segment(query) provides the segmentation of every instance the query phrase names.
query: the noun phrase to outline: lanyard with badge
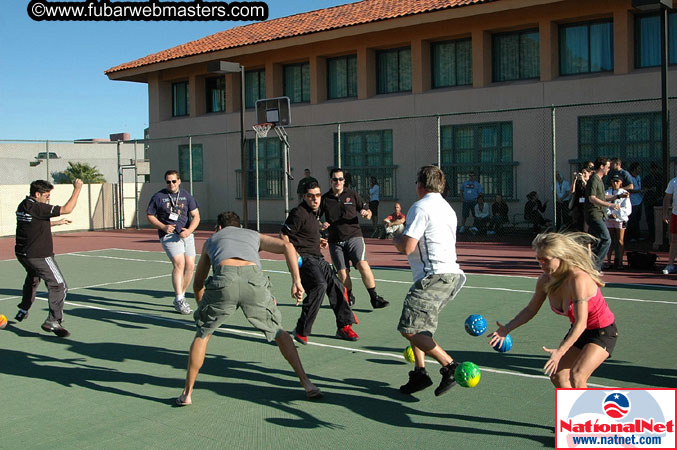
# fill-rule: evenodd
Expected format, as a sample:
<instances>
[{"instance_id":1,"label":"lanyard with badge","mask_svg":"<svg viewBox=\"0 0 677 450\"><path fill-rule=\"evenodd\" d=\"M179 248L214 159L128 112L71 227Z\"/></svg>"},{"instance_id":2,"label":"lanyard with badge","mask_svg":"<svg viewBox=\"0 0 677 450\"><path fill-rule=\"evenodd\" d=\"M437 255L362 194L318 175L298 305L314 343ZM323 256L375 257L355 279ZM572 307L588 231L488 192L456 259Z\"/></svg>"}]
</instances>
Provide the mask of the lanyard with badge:
<instances>
[{"instance_id":1,"label":"lanyard with badge","mask_svg":"<svg viewBox=\"0 0 677 450\"><path fill-rule=\"evenodd\" d=\"M172 198L171 194L172 193L168 194L171 206L170 207L169 221L170 220L176 222L179 218L178 201L180 193L181 192L177 192L177 195L176 200Z\"/></svg>"}]
</instances>

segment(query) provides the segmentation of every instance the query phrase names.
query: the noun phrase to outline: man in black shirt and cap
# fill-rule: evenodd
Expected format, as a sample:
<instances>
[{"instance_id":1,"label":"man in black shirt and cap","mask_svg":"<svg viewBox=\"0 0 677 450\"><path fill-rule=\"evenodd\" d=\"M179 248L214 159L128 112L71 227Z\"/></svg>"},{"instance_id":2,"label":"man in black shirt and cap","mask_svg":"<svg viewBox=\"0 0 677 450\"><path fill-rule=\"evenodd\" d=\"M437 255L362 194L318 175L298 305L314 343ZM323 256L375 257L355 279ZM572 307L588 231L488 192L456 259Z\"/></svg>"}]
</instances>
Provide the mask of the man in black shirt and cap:
<instances>
[{"instance_id":1,"label":"man in black shirt and cap","mask_svg":"<svg viewBox=\"0 0 677 450\"><path fill-rule=\"evenodd\" d=\"M18 260L27 272L23 287L22 300L18 306L19 310L14 319L20 322L27 318L31 307L35 300L36 292L41 280L47 285L49 310L48 319L40 326L44 330L53 333L60 337L67 337L71 334L62 326L64 303L67 291L67 285L54 258L53 244L51 226L71 223L66 218L51 223L50 218L70 213L74 210L83 185L79 178L73 181L74 189L70 199L62 206L49 204L51 193L54 187L50 182L43 180L33 181L30 186L30 194L18 205L16 213L17 220L15 254Z\"/></svg>"}]
</instances>

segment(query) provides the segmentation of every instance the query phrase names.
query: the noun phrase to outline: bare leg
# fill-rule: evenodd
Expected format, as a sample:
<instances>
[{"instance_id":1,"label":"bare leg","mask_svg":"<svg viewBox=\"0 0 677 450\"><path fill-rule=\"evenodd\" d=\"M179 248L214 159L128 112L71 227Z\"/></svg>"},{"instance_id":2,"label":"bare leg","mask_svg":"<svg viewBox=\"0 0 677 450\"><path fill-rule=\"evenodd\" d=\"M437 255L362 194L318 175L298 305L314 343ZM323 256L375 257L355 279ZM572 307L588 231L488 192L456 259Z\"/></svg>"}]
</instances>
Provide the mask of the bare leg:
<instances>
[{"instance_id":1,"label":"bare leg","mask_svg":"<svg viewBox=\"0 0 677 450\"><path fill-rule=\"evenodd\" d=\"M195 381L201 367L202 367L205 357L207 345L211 335L209 335L205 338L195 337L190 348L187 372L184 389L179 399L183 404L187 405L192 403L192 393Z\"/></svg>"},{"instance_id":2,"label":"bare leg","mask_svg":"<svg viewBox=\"0 0 677 450\"><path fill-rule=\"evenodd\" d=\"M182 278L183 278L182 289L183 287L182 294L186 294L185 293L190 285L193 276L195 265L195 256L185 256L185 263Z\"/></svg>"},{"instance_id":3,"label":"bare leg","mask_svg":"<svg viewBox=\"0 0 677 450\"><path fill-rule=\"evenodd\" d=\"M439 362L442 367L446 366L452 362L453 358L449 355L436 343L432 337L422 334L408 334L402 333L403 336L410 341L416 360L416 367L425 367L424 357L423 354L430 356Z\"/></svg>"},{"instance_id":4,"label":"bare leg","mask_svg":"<svg viewBox=\"0 0 677 450\"><path fill-rule=\"evenodd\" d=\"M581 350L576 347L572 346L560 360L558 365L557 372L556 372L550 376L551 381L556 388L571 388L572 386L570 381L571 373L571 368L580 354Z\"/></svg>"},{"instance_id":5,"label":"bare leg","mask_svg":"<svg viewBox=\"0 0 677 450\"><path fill-rule=\"evenodd\" d=\"M357 268L360 273L365 288L370 289L375 287L375 282L373 274L367 261L361 261L357 263Z\"/></svg>"},{"instance_id":6,"label":"bare leg","mask_svg":"<svg viewBox=\"0 0 677 450\"><path fill-rule=\"evenodd\" d=\"M608 352L598 345L590 343L584 346L571 369L570 377L571 387L576 388L587 388L587 381L592 374L609 356Z\"/></svg>"},{"instance_id":7,"label":"bare leg","mask_svg":"<svg viewBox=\"0 0 677 450\"><path fill-rule=\"evenodd\" d=\"M320 390L309 380L303 368L299 355L291 337L286 331L282 331L275 340L282 354L289 363L298 377L307 394Z\"/></svg>"},{"instance_id":8,"label":"bare leg","mask_svg":"<svg viewBox=\"0 0 677 450\"><path fill-rule=\"evenodd\" d=\"M618 246L617 250L616 260L620 266L623 262L624 250L624 241L625 229L618 229L617 232L618 233L616 237Z\"/></svg>"},{"instance_id":9,"label":"bare leg","mask_svg":"<svg viewBox=\"0 0 677 450\"><path fill-rule=\"evenodd\" d=\"M181 295L185 292L183 276L185 268L185 255L181 254L171 259L173 265L172 276L172 283L175 293L177 297Z\"/></svg>"},{"instance_id":10,"label":"bare leg","mask_svg":"<svg viewBox=\"0 0 677 450\"><path fill-rule=\"evenodd\" d=\"M352 282L350 278L349 273L346 269L339 269L341 270L337 270L337 275L339 279L346 288L348 290L352 290Z\"/></svg>"}]
</instances>

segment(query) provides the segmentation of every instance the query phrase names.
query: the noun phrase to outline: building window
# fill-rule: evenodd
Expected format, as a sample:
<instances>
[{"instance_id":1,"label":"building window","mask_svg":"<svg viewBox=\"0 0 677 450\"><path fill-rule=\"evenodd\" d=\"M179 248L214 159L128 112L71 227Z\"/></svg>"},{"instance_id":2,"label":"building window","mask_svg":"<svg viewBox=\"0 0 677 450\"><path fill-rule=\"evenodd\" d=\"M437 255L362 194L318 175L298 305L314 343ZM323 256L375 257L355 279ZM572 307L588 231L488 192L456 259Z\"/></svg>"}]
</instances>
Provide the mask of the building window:
<instances>
[{"instance_id":1,"label":"building window","mask_svg":"<svg viewBox=\"0 0 677 450\"><path fill-rule=\"evenodd\" d=\"M613 23L609 20L601 22L582 23L559 26L560 75L567 75L608 71L612 71L614 66L613 53Z\"/></svg>"},{"instance_id":2,"label":"building window","mask_svg":"<svg viewBox=\"0 0 677 450\"><path fill-rule=\"evenodd\" d=\"M396 199L396 168L393 164L393 143L392 130L376 130L370 131L341 133L341 167L345 169L347 177L352 188L359 193L368 193L370 187L369 178L373 176L377 178L379 185L381 199ZM337 134L334 133L334 165L339 166L338 155L338 145Z\"/></svg>"},{"instance_id":3,"label":"building window","mask_svg":"<svg viewBox=\"0 0 677 450\"><path fill-rule=\"evenodd\" d=\"M221 112L225 111L225 78L223 77L206 78L206 98L207 112Z\"/></svg>"},{"instance_id":4,"label":"building window","mask_svg":"<svg viewBox=\"0 0 677 450\"><path fill-rule=\"evenodd\" d=\"M640 68L661 66L661 54L660 31L661 21L660 14L637 16L635 20L635 67ZM669 53L668 60L669 64L677 64L677 13L668 13L668 49Z\"/></svg>"},{"instance_id":5,"label":"building window","mask_svg":"<svg viewBox=\"0 0 677 450\"><path fill-rule=\"evenodd\" d=\"M540 78L540 72L539 34L538 30L527 30L517 32L494 34L492 37L492 63L493 81L498 82L514 80L529 79Z\"/></svg>"},{"instance_id":6,"label":"building window","mask_svg":"<svg viewBox=\"0 0 677 450\"><path fill-rule=\"evenodd\" d=\"M332 99L353 97L357 97L357 59L356 55L349 55L335 58L327 59L327 95L328 99Z\"/></svg>"},{"instance_id":7,"label":"building window","mask_svg":"<svg viewBox=\"0 0 677 450\"><path fill-rule=\"evenodd\" d=\"M436 88L453 86L468 85L472 84L472 50L471 39L462 39L453 41L433 43L431 46L432 60L432 87Z\"/></svg>"},{"instance_id":8,"label":"building window","mask_svg":"<svg viewBox=\"0 0 677 450\"><path fill-rule=\"evenodd\" d=\"M188 81L181 81L183 82L172 83L172 116L174 117L187 116L189 113L189 100Z\"/></svg>"},{"instance_id":9,"label":"building window","mask_svg":"<svg viewBox=\"0 0 677 450\"><path fill-rule=\"evenodd\" d=\"M259 197L263 199L283 199L283 184L284 180L282 144L278 137L268 138L258 139L258 168L259 190ZM256 196L256 140L248 140L248 165L247 182L248 198L255 198ZM242 198L240 190L241 182L239 178L240 173L238 168L237 175L238 173L238 198Z\"/></svg>"},{"instance_id":10,"label":"building window","mask_svg":"<svg viewBox=\"0 0 677 450\"><path fill-rule=\"evenodd\" d=\"M295 103L310 102L310 66L308 62L305 63L286 65L284 67L284 95L290 98L290 103Z\"/></svg>"},{"instance_id":11,"label":"building window","mask_svg":"<svg viewBox=\"0 0 677 450\"><path fill-rule=\"evenodd\" d=\"M442 168L446 175L451 197L459 197L461 184L469 179L469 172L474 172L477 176L478 181L482 184L485 194L489 196L500 194L509 199L514 198L514 169L517 164L513 160L513 127L512 122L497 122L489 123L441 126L441 137L442 141L441 156Z\"/></svg>"},{"instance_id":12,"label":"building window","mask_svg":"<svg viewBox=\"0 0 677 450\"><path fill-rule=\"evenodd\" d=\"M192 181L197 182L203 182L203 150L201 144L192 144L190 147L192 151ZM187 182L191 181L191 165L189 149L189 145L180 145L178 153L179 159L178 169L182 180Z\"/></svg>"},{"instance_id":13,"label":"building window","mask_svg":"<svg viewBox=\"0 0 677 450\"><path fill-rule=\"evenodd\" d=\"M376 55L377 64L378 94L382 94L411 91L411 48L401 48L392 50L378 51Z\"/></svg>"},{"instance_id":14,"label":"building window","mask_svg":"<svg viewBox=\"0 0 677 450\"><path fill-rule=\"evenodd\" d=\"M662 137L661 114L657 112L647 113L578 117L579 160L595 160L598 156L619 157L624 161L641 163L646 174L649 170L649 162L654 161L662 166Z\"/></svg>"},{"instance_id":15,"label":"building window","mask_svg":"<svg viewBox=\"0 0 677 450\"><path fill-rule=\"evenodd\" d=\"M254 108L257 100L266 98L265 73L265 69L261 69L257 70L245 71L245 108Z\"/></svg>"}]
</instances>

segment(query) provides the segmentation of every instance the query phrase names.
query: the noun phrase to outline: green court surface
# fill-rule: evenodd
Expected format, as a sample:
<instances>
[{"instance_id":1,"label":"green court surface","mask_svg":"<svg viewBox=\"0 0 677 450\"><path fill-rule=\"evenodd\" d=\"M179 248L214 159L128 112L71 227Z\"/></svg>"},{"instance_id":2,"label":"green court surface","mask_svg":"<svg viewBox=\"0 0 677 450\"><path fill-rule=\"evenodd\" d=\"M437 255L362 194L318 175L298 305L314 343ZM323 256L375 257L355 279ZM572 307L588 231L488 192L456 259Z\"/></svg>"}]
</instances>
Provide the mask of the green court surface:
<instances>
[{"instance_id":1,"label":"green court surface","mask_svg":"<svg viewBox=\"0 0 677 450\"><path fill-rule=\"evenodd\" d=\"M39 329L46 315L45 286L29 316L23 323L13 323L25 273L16 260L0 261L0 310L11 322L0 334L0 382L2 398L0 449L165 449L169 448L256 449L312 448L316 449L471 448L549 448L554 446L555 390L541 369L548 358L541 346L556 347L568 329L568 320L554 315L546 305L531 323L513 332L513 350L501 355L488 346L486 337L470 337L462 326L468 314L481 313L490 324L509 319L529 301L534 278L469 275L467 285L442 313L436 339L457 361L474 361L482 370L482 380L475 389L456 387L442 397L434 397L434 386L409 397L398 392L412 366L401 357L407 342L395 331L401 305L412 276L409 270L374 269L379 293L392 302L389 308L373 311L361 282L355 279L358 342L335 339L335 319L325 300L307 346L300 346L299 352L308 375L326 394L321 401L307 401L298 380L274 344L269 344L239 313L210 340L205 363L198 378L191 406L179 408L172 405L182 389L189 345L195 333L191 316L181 316L171 308L170 265L163 252L112 250L60 254L56 257L70 287L64 316L72 337L62 340ZM591 378L591 387L677 387L677 353L674 349L674 319L677 308L677 289L611 284L602 290L615 314L620 334L615 353ZM282 261L264 261L283 315L285 329L292 330L300 312L289 297L290 278ZM439 382L438 364L427 363L435 385Z\"/></svg>"}]
</instances>

